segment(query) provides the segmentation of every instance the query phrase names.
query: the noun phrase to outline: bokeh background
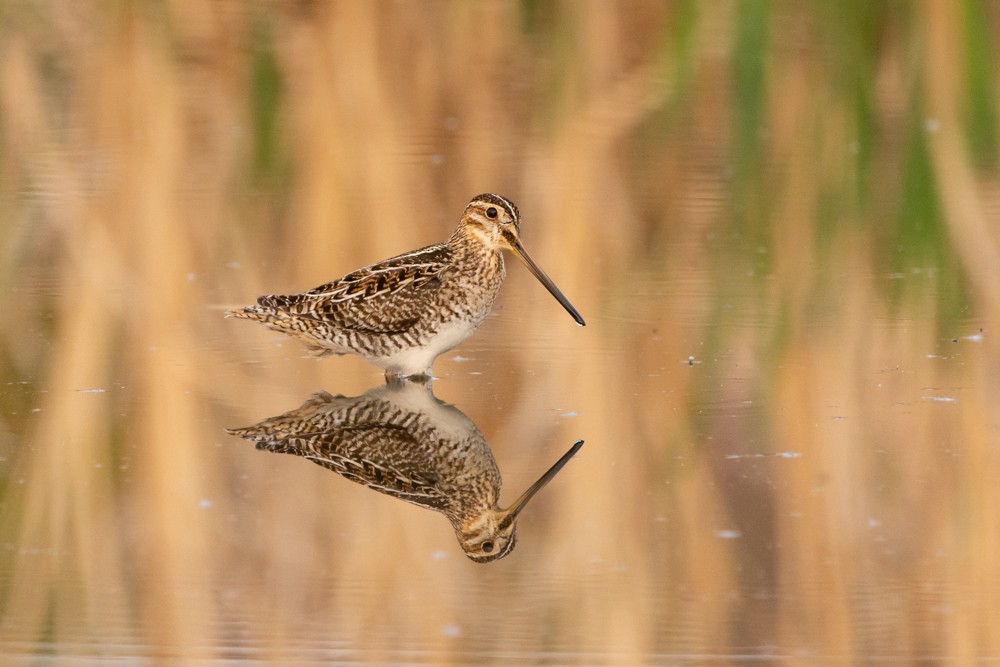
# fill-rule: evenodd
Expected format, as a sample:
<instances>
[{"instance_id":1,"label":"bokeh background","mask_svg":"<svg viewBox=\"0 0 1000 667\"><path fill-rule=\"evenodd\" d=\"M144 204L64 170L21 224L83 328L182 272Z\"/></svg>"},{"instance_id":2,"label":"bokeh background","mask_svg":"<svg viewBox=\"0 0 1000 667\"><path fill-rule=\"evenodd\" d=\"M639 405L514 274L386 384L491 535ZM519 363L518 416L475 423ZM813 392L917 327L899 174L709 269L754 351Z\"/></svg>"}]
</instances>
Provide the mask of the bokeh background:
<instances>
[{"instance_id":1,"label":"bokeh background","mask_svg":"<svg viewBox=\"0 0 1000 667\"><path fill-rule=\"evenodd\" d=\"M998 177L1000 4L982 1L360 2L65 2L8 0L0 8L0 647L4 663L115 661L586 664L937 661L962 665L1000 657L1000 355L1000 181ZM516 261L493 314L474 337L436 362L435 393L471 417L493 448L510 501L579 437L586 446L523 515L517 550L487 567L466 562L444 517L365 490L305 461L264 453L222 431L292 409L318 389L355 396L383 381L378 370L355 358L309 360L295 343L222 313L263 293L301 291L379 259L447 238L470 197L496 191L519 203L525 244L589 322L581 330Z\"/></svg>"}]
</instances>

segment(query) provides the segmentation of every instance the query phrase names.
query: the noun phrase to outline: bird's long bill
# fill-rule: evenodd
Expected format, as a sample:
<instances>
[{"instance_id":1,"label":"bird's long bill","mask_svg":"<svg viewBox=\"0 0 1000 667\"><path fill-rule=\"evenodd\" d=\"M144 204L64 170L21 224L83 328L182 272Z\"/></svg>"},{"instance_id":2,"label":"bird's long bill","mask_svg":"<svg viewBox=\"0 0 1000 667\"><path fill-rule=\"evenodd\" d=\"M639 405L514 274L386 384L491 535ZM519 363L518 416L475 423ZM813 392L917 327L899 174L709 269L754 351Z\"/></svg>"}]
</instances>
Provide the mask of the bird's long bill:
<instances>
[{"instance_id":1,"label":"bird's long bill","mask_svg":"<svg viewBox=\"0 0 1000 667\"><path fill-rule=\"evenodd\" d=\"M552 281L533 260L524 248L519 239L515 238L507 238L508 242L512 249L523 261L531 272L546 288L572 316L578 325L585 326L585 321L574 307Z\"/></svg>"},{"instance_id":2,"label":"bird's long bill","mask_svg":"<svg viewBox=\"0 0 1000 667\"><path fill-rule=\"evenodd\" d=\"M579 450L582 447L584 440L579 440L538 480L521 495L509 508L504 511L505 515L501 522L501 527L505 527L511 524L533 496L551 481L565 465Z\"/></svg>"}]
</instances>

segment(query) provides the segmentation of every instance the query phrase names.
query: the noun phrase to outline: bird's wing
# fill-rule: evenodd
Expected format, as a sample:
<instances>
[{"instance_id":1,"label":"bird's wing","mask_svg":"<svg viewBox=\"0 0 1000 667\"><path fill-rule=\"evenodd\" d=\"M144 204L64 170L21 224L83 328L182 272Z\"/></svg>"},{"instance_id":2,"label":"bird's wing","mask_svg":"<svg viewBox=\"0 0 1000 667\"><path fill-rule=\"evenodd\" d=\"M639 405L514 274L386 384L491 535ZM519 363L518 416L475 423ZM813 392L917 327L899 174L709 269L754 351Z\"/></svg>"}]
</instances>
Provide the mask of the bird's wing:
<instances>
[{"instance_id":1,"label":"bird's wing","mask_svg":"<svg viewBox=\"0 0 1000 667\"><path fill-rule=\"evenodd\" d=\"M432 471L413 469L400 460L401 465L390 463L392 457L375 456L371 457L358 456L357 452L348 453L343 448L337 449L322 447L306 458L351 480L388 495L426 508L442 510L447 506L447 496L438 486L439 476ZM346 438L373 439L392 442L392 448L420 448L423 443L413 439L410 433L401 433L387 424L367 424L350 427L343 432Z\"/></svg>"},{"instance_id":2,"label":"bird's wing","mask_svg":"<svg viewBox=\"0 0 1000 667\"><path fill-rule=\"evenodd\" d=\"M442 284L442 275L450 265L451 251L447 246L437 245L404 254L353 272L337 280L299 294L262 296L258 301L259 305L277 312L315 319L342 329L363 333L382 334L403 333L414 325L434 301Z\"/></svg>"},{"instance_id":3,"label":"bird's wing","mask_svg":"<svg viewBox=\"0 0 1000 667\"><path fill-rule=\"evenodd\" d=\"M333 396L326 392L317 392L299 408L248 427L226 430L232 434L253 441L258 449L300 456L354 481L391 496L431 509L442 510L448 506L448 491L442 488L426 443L414 432L416 422L409 413L401 412L385 401Z\"/></svg>"},{"instance_id":4,"label":"bird's wing","mask_svg":"<svg viewBox=\"0 0 1000 667\"><path fill-rule=\"evenodd\" d=\"M438 487L438 474L394 465L385 457L378 455L380 445L395 451L422 447L405 429L388 424L370 423L352 425L331 431L312 434L302 433L279 442L258 441L257 448L274 452L295 454L333 471L350 480L399 499L430 509L444 510L448 504L448 496ZM372 446L367 447L358 443L367 443Z\"/></svg>"}]
</instances>

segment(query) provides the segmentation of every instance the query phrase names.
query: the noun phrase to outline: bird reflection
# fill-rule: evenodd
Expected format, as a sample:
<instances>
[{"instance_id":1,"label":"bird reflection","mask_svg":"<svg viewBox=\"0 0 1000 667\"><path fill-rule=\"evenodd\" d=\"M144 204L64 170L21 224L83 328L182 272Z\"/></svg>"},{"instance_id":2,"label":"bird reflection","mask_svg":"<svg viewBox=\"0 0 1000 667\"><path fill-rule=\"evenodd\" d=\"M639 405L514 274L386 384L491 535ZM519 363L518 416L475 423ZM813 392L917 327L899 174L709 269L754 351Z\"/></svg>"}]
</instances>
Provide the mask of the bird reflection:
<instances>
[{"instance_id":1,"label":"bird reflection","mask_svg":"<svg viewBox=\"0 0 1000 667\"><path fill-rule=\"evenodd\" d=\"M429 383L394 378L386 384L357 397L334 396L326 392L316 392L299 408L244 428L226 429L230 433L254 442L259 449L302 456L353 481L405 501L443 513L448 518L465 553L473 561L484 563L502 558L511 552L516 542L516 520L528 501L557 474L584 443L580 440L505 510L499 507L501 475L486 440L472 421L456 408L435 398Z\"/></svg>"}]
</instances>

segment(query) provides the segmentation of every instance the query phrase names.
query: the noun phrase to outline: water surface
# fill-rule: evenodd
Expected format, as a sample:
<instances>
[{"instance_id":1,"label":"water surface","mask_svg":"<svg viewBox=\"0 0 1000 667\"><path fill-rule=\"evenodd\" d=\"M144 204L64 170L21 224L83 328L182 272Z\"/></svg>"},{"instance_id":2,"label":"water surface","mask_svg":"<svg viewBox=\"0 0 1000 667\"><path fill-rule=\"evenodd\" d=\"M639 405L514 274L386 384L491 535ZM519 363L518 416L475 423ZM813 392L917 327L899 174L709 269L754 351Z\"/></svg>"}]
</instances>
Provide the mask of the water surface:
<instances>
[{"instance_id":1,"label":"water surface","mask_svg":"<svg viewBox=\"0 0 1000 667\"><path fill-rule=\"evenodd\" d=\"M982 3L809 6L786 3L648 3L621 10L494 3L231 6L20 7L0 20L0 450L0 654L14 664L87 662L520 664L975 663L1000 659L1000 554L997 329L1000 301L997 171L997 15ZM458 409L480 431L503 478L500 505L509 503L580 438L587 444L521 514L515 551L485 566L467 560L442 515L373 492L295 457L264 453L224 430L287 412L318 390L355 397L382 384L381 372L355 358L309 359L296 342L222 313L263 293L304 290L374 261L447 238L470 196L498 191L520 205L524 244L588 321L581 329L515 259L494 311L476 335L435 362L434 396Z\"/></svg>"}]
</instances>

